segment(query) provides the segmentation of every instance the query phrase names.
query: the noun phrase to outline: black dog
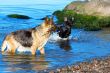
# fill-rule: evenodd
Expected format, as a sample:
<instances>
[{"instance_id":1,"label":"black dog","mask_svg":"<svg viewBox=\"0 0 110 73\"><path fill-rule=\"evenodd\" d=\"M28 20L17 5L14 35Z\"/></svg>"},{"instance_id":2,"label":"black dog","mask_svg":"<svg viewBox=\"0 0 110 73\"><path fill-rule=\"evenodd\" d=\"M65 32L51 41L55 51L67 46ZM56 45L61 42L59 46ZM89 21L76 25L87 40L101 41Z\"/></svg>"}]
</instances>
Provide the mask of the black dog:
<instances>
[{"instance_id":1,"label":"black dog","mask_svg":"<svg viewBox=\"0 0 110 73\"><path fill-rule=\"evenodd\" d=\"M59 37L64 38L68 38L70 36L71 32L72 25L74 21L74 18L70 18L64 17L64 23L59 25L57 25L57 29Z\"/></svg>"},{"instance_id":2,"label":"black dog","mask_svg":"<svg viewBox=\"0 0 110 73\"><path fill-rule=\"evenodd\" d=\"M59 37L64 38L68 38L69 37L71 33L71 29L74 22L74 18L72 17L70 18L64 17L64 22L61 24L56 24L56 28L58 29L56 29L58 33ZM42 18L40 19L43 20L46 18L46 17ZM47 17L48 17L48 16L47 15Z\"/></svg>"}]
</instances>

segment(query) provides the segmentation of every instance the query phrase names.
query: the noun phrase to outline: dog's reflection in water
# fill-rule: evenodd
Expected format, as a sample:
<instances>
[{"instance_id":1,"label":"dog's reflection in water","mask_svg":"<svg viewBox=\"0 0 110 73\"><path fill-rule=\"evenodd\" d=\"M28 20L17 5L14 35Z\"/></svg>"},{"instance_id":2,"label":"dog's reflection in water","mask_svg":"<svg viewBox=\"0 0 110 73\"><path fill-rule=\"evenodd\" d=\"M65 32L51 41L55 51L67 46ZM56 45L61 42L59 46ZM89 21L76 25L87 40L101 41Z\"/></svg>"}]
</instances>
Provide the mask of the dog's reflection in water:
<instances>
[{"instance_id":1,"label":"dog's reflection in water","mask_svg":"<svg viewBox=\"0 0 110 73\"><path fill-rule=\"evenodd\" d=\"M22 56L18 55L20 56L16 55L16 56L11 55L9 56L3 56L2 60L6 65L6 69L5 67L6 70L4 71L15 72L20 72L24 71L24 72L28 70L28 71L32 72L30 71L39 71L44 70L48 68L49 61L45 61L45 56L41 56L43 55L39 56L35 57L37 56Z\"/></svg>"},{"instance_id":2,"label":"dog's reflection in water","mask_svg":"<svg viewBox=\"0 0 110 73\"><path fill-rule=\"evenodd\" d=\"M64 49L66 51L70 51L71 49L70 41L68 40L59 40L58 43L61 49Z\"/></svg>"}]
</instances>

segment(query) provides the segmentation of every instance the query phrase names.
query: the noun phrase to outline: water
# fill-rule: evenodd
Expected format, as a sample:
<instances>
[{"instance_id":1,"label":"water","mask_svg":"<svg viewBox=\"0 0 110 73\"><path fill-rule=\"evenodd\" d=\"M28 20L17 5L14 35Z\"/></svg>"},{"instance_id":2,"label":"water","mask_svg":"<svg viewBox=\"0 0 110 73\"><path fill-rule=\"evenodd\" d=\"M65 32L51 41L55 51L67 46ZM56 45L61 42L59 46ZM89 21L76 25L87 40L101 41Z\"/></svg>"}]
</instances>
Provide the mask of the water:
<instances>
[{"instance_id":1,"label":"water","mask_svg":"<svg viewBox=\"0 0 110 73\"><path fill-rule=\"evenodd\" d=\"M73 29L69 40L68 41L62 40L58 37L56 33L52 34L52 35L49 40L45 47L46 54L43 56L40 55L39 51L37 51L37 56L29 56L13 55L15 56L9 55L4 55L0 54L0 73L21 73L19 72L26 73L33 73L38 72L44 70L56 69L56 68L74 64L78 62L87 61L85 60L90 59L98 57L110 55L110 33L110 28L106 29L101 30L103 31L92 32L84 31L81 29ZM55 10L62 9L67 4L73 0L56 0L54 1L50 0L46 0L46 2L40 2L37 0L37 2L31 2L33 3L28 2L25 4L17 2L17 3L12 0L14 2L7 3L7 5L4 1L0 6L0 47L1 45L3 40L6 35L13 31L19 30L22 29L26 29L34 27L42 22L42 20L38 20L41 18L45 16L46 15L51 15ZM6 15L11 14L13 13L16 13L28 15L28 16L32 17L32 19L26 20L15 19L6 17ZM23 0L24 1L26 2L27 1ZM35 0L31 0L33 1Z\"/></svg>"}]
</instances>

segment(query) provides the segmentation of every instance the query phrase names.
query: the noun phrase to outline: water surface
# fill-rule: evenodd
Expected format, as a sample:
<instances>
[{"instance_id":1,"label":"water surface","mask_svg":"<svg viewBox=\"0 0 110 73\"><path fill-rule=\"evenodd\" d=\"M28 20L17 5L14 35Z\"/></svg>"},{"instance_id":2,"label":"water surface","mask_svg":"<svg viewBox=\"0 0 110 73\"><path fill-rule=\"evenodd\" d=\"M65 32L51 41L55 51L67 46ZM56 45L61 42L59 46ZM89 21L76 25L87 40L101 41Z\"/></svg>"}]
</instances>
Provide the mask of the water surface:
<instances>
[{"instance_id":1,"label":"water surface","mask_svg":"<svg viewBox=\"0 0 110 73\"><path fill-rule=\"evenodd\" d=\"M38 72L44 70L56 69L56 68L74 64L78 62L84 61L88 59L104 56L110 55L110 28L106 29L104 29L100 31L92 32L85 31L81 29L73 29L69 40L68 41L62 40L58 37L56 33L52 34L52 35L49 40L45 47L46 54L43 56L40 55L39 51L35 52L37 53L37 56L29 56L13 55L15 56L9 55L4 55L0 54L0 73L21 73L19 72L26 73L33 73ZM40 2L37 0L38 1L33 3L28 2L25 4L20 3L14 4L9 3L7 4L4 3L0 5L0 47L2 44L2 42L5 36L11 32L14 31L22 29L27 29L35 27L37 25L41 24L42 20L38 20L41 18L47 15L51 15L55 10L62 9L67 4L73 0L54 0L56 1L51 0L47 0L44 2ZM28 20L15 19L6 17L6 15L11 14L13 13L16 13L28 15L29 16L33 18ZM79 40L75 40L76 37ZM24 1L26 0L22 0Z\"/></svg>"}]
</instances>

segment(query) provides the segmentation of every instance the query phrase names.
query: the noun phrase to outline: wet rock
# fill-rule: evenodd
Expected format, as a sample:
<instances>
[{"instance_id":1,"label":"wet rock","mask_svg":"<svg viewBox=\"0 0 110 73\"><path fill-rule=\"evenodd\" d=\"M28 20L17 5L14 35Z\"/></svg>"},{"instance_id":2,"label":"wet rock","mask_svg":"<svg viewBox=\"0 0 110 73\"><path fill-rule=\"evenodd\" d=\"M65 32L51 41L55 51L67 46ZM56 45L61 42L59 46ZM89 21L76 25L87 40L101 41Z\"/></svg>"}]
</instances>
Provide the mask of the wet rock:
<instances>
[{"instance_id":1,"label":"wet rock","mask_svg":"<svg viewBox=\"0 0 110 73\"><path fill-rule=\"evenodd\" d=\"M6 15L11 18L24 19L30 19L30 17L25 15L17 14L8 14L10 15Z\"/></svg>"}]
</instances>

